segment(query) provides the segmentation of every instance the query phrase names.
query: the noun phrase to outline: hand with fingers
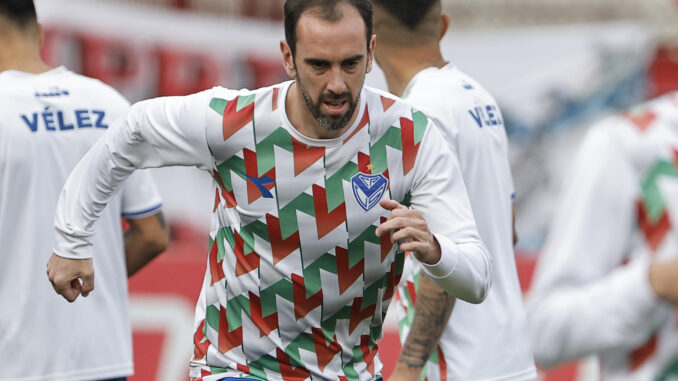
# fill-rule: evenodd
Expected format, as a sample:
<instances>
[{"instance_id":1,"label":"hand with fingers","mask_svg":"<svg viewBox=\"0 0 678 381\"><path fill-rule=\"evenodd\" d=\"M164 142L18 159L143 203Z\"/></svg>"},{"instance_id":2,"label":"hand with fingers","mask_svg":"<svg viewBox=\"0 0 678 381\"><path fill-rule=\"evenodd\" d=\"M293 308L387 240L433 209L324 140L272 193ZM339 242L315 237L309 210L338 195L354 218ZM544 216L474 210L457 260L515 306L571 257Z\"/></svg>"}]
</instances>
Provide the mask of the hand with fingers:
<instances>
[{"instance_id":1,"label":"hand with fingers","mask_svg":"<svg viewBox=\"0 0 678 381\"><path fill-rule=\"evenodd\" d=\"M658 261L651 264L649 268L649 279L651 288L657 296L673 304L678 305L678 282L675 280L678 279L678 256L670 260L666 261Z\"/></svg>"},{"instance_id":2,"label":"hand with fingers","mask_svg":"<svg viewBox=\"0 0 678 381\"><path fill-rule=\"evenodd\" d=\"M421 212L406 207L394 200L387 200L385 199L380 201L380 205L385 209L390 211L390 214L385 222L378 226L375 233L380 237L392 231L391 238L391 242L395 244L398 243L400 251L411 251L420 262L432 265L437 263L440 259L441 255L441 250L440 245L435 236L431 233L425 220Z\"/></svg>"},{"instance_id":3,"label":"hand with fingers","mask_svg":"<svg viewBox=\"0 0 678 381\"><path fill-rule=\"evenodd\" d=\"M64 297L68 302L74 302L80 294L85 298L94 288L94 272L92 259L71 259L62 257L53 253L47 265L47 275L55 291Z\"/></svg>"}]
</instances>

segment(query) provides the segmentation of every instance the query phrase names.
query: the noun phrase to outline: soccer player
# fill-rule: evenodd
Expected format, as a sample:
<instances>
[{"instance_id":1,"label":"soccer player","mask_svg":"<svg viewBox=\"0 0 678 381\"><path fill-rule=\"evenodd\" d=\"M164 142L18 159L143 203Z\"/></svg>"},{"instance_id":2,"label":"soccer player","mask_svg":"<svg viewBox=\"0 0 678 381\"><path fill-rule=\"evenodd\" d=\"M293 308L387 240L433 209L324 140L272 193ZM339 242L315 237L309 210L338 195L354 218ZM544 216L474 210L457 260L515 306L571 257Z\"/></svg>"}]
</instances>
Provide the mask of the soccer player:
<instances>
[{"instance_id":1,"label":"soccer player","mask_svg":"<svg viewBox=\"0 0 678 381\"><path fill-rule=\"evenodd\" d=\"M375 43L372 33L372 8L369 0L287 0L284 10L286 41L280 42L284 68L295 80L252 91L217 88L185 97L160 98L135 104L122 122L114 127L73 172L64 189L56 215L57 241L49 267L54 287L69 300L77 298L79 290L69 286L78 277L92 278L91 257L96 254L89 244L94 221L119 183L136 168L171 165L193 165L212 174L215 194L207 269L196 310L193 360L190 374L193 379L218 380L228 377L280 380L284 379L379 380L382 364L377 354L384 316L402 270L404 251L412 251L435 281L456 297L475 303L483 301L491 283L491 259L478 235L457 162L425 115L392 96L363 87L365 74L370 70Z\"/></svg>"},{"instance_id":2,"label":"soccer player","mask_svg":"<svg viewBox=\"0 0 678 381\"><path fill-rule=\"evenodd\" d=\"M678 91L634 107L628 112L606 118L591 127L574 159L570 174L565 179L565 187L543 250L540 256L528 302L528 317L536 360L541 365L549 367L568 361L594 355L599 358L602 380L668 380L678 378L678 327L676 319L676 306L678 302L678 136Z\"/></svg>"},{"instance_id":3,"label":"soccer player","mask_svg":"<svg viewBox=\"0 0 678 381\"><path fill-rule=\"evenodd\" d=\"M54 243L53 217L59 194L70 171L101 136L114 119L128 108L128 103L114 90L98 81L77 75L61 67L53 69L42 63L39 54L40 31L32 0L2 0L0 4L0 179L0 380L95 380L123 378L133 373L130 323L127 308L127 275L137 270L166 247L167 233L162 224L159 195L147 174L138 173L128 179L119 196L113 196L98 222L98 233L93 239L94 250L101 252L96 264L98 292L71 305L59 298L45 278L45 266ZM120 216L127 218L131 226L123 239ZM72 287L81 288L76 280Z\"/></svg>"},{"instance_id":4,"label":"soccer player","mask_svg":"<svg viewBox=\"0 0 678 381\"><path fill-rule=\"evenodd\" d=\"M449 17L441 13L441 0L399 1L375 0L374 27L379 41L374 56L385 74L389 90L423 111L435 122L445 143L458 160L481 238L488 248L493 260L493 287L482 304L477 305L455 300L453 296L434 284L411 256L407 256L405 268L414 268L399 289L398 307L402 349L391 380L426 378L430 380L524 380L536 378L536 371L530 347L525 315L513 252L514 234L512 216L513 183L508 160L508 144L501 112L494 99L480 84L442 57L439 42L447 30Z\"/></svg>"}]
</instances>

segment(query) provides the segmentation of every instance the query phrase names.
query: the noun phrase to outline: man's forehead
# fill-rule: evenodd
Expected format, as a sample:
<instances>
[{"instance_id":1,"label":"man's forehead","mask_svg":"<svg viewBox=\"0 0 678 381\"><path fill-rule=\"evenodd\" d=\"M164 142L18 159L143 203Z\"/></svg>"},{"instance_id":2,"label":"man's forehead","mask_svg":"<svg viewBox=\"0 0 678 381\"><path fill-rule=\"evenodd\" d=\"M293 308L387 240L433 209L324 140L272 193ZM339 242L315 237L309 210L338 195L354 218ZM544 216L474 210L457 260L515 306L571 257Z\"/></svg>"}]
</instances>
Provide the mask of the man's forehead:
<instances>
[{"instance_id":1,"label":"man's forehead","mask_svg":"<svg viewBox=\"0 0 678 381\"><path fill-rule=\"evenodd\" d=\"M345 45L355 43L366 45L366 26L359 12L353 7L347 4L337 5L339 13L333 14L339 16L335 19L328 19L321 9L314 8L304 11L297 22L296 31L297 44L328 44L332 46Z\"/></svg>"}]
</instances>

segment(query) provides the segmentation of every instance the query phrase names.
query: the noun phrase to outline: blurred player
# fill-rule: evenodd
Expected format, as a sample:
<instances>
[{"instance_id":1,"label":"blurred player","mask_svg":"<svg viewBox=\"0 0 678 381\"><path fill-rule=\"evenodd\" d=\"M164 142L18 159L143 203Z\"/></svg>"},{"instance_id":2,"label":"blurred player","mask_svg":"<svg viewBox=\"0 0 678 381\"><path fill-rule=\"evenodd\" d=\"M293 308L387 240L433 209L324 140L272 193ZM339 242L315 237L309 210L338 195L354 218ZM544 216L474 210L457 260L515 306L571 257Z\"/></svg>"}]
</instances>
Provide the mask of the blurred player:
<instances>
[{"instance_id":1,"label":"blurred player","mask_svg":"<svg viewBox=\"0 0 678 381\"><path fill-rule=\"evenodd\" d=\"M446 148L437 130L430 125L426 116L394 97L363 87L365 75L370 69L375 40L371 33L372 9L369 0L288 0L285 5L285 41L280 43L286 72L296 80L253 91L218 88L185 97L161 98L135 104L123 122L111 131L74 171L64 188L56 217L59 234L50 266L50 278L63 296L73 301L80 291L69 287L71 279L93 276L85 259L97 254L89 246L93 223L116 186L136 168L171 165L192 165L209 172L214 177L215 197L208 265L196 311L192 378L217 381L225 377L279 379L380 380L381 362L377 353L377 341L381 338L383 319L404 262L403 250L411 250L426 266L426 271L452 295L476 303L483 300L491 282L491 262L485 246L480 241L455 157Z\"/></svg>"},{"instance_id":2,"label":"blurred player","mask_svg":"<svg viewBox=\"0 0 678 381\"><path fill-rule=\"evenodd\" d=\"M441 14L441 0L397 1L375 0L374 22L378 43L374 56L385 74L390 91L421 109L440 127L443 138L458 159L480 235L493 258L493 288L480 306L457 301L434 284L409 256L406 268L411 266L415 269L399 289L398 305L403 348L391 380L402 379L454 380L523 380L537 378L529 342L524 309L516 269L513 248L512 196L514 191L508 159L508 145L501 112L492 96L479 84L442 57L439 43L447 29L450 17Z\"/></svg>"},{"instance_id":3,"label":"blurred player","mask_svg":"<svg viewBox=\"0 0 678 381\"><path fill-rule=\"evenodd\" d=\"M59 193L70 171L115 119L128 108L128 104L117 92L98 81L77 75L62 67L51 69L42 62L39 55L40 30L36 20L35 9L32 0L1 0L0 5L0 340L0 380L98 380L124 377L133 373L130 325L127 306L127 275L137 270L165 248L167 239L159 210L161 201L148 175L139 173L129 179L119 195L112 199L98 223L98 232L92 242L100 254L96 264L98 292L71 305L59 298L45 278L45 266L54 243L53 219ZM120 215L129 218L130 227L123 240Z\"/></svg>"},{"instance_id":4,"label":"blurred player","mask_svg":"<svg viewBox=\"0 0 678 381\"><path fill-rule=\"evenodd\" d=\"M638 106L623 114L607 118L591 128L574 160L572 171L565 179L565 191L559 200L559 206L538 264L528 303L528 315L536 359L539 364L547 367L592 355L599 355L603 380L668 380L678 378L678 324L675 311L678 300L678 113L678 91Z\"/></svg>"}]
</instances>

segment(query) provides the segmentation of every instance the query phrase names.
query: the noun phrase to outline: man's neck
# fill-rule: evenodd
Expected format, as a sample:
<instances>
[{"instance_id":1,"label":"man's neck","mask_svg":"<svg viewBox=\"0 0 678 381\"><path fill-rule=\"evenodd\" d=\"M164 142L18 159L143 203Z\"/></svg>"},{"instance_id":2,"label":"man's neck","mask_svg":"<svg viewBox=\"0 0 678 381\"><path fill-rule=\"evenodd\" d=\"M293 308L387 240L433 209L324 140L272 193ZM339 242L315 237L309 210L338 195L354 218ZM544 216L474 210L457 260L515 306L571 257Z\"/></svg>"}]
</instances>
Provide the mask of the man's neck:
<instances>
[{"instance_id":1,"label":"man's neck","mask_svg":"<svg viewBox=\"0 0 678 381\"><path fill-rule=\"evenodd\" d=\"M0 50L0 72L7 70L15 70L35 74L43 73L52 69L42 61L39 52L39 48L36 43L30 43L18 38L4 37L0 37L0 46L3 46Z\"/></svg>"},{"instance_id":2,"label":"man's neck","mask_svg":"<svg viewBox=\"0 0 678 381\"><path fill-rule=\"evenodd\" d=\"M389 90L393 95L402 96L413 77L418 73L426 68L435 67L441 68L447 64L441 54L437 44L428 46L418 47L402 47L382 44L378 49L383 49L387 51L379 62L379 66L384 72Z\"/></svg>"},{"instance_id":3,"label":"man's neck","mask_svg":"<svg viewBox=\"0 0 678 381\"><path fill-rule=\"evenodd\" d=\"M352 125L357 115L359 108L355 110L350 121L342 129L334 131L330 131L321 127L309 110L305 102L300 88L297 82L293 82L288 90L285 101L286 112L289 120L293 127L303 135L313 139L333 139L342 136Z\"/></svg>"}]
</instances>

